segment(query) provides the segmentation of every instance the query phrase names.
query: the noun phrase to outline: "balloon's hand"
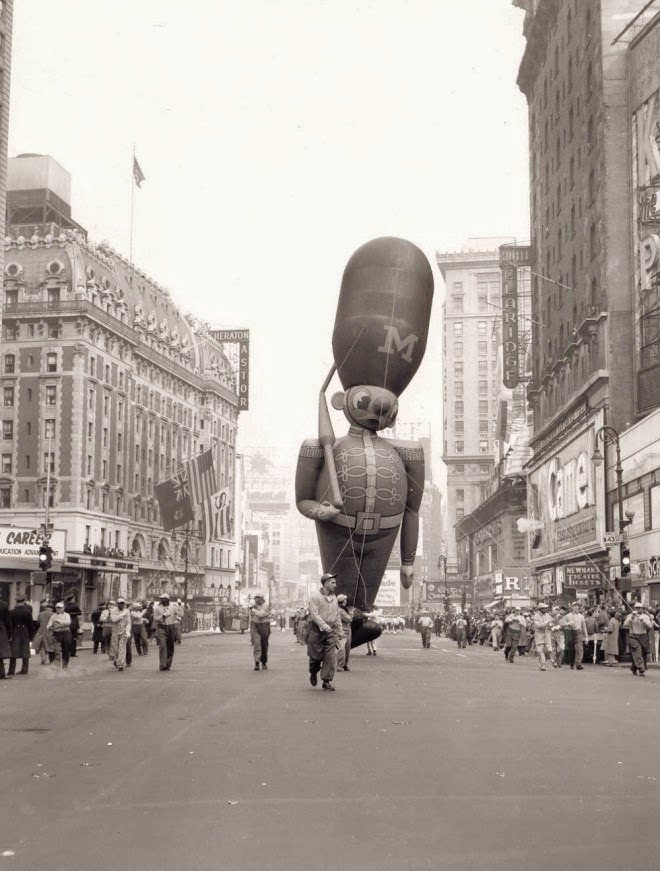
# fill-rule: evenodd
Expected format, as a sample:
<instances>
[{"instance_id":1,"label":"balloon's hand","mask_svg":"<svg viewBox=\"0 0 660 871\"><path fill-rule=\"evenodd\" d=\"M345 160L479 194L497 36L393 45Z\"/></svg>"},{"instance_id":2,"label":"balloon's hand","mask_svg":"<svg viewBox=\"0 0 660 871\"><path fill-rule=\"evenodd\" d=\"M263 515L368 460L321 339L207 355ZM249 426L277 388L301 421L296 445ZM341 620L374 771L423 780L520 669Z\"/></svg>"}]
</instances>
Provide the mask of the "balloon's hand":
<instances>
[{"instance_id":1,"label":"balloon's hand","mask_svg":"<svg viewBox=\"0 0 660 871\"><path fill-rule=\"evenodd\" d=\"M318 504L313 513L313 519L323 521L330 521L337 517L341 510L327 501L325 501Z\"/></svg>"},{"instance_id":2,"label":"balloon's hand","mask_svg":"<svg viewBox=\"0 0 660 871\"><path fill-rule=\"evenodd\" d=\"M400 571L400 578L401 584L405 590L410 588L413 582L414 576L414 567L411 565L402 565Z\"/></svg>"}]
</instances>

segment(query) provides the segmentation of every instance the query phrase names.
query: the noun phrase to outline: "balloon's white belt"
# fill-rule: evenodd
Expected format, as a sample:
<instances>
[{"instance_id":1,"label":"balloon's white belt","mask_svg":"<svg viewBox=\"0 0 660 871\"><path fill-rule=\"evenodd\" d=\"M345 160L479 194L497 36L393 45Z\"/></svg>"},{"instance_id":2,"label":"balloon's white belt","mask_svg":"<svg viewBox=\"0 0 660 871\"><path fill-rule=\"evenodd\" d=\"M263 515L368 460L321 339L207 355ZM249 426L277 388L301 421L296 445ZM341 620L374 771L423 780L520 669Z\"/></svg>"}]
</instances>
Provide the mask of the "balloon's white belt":
<instances>
[{"instance_id":1,"label":"balloon's white belt","mask_svg":"<svg viewBox=\"0 0 660 871\"><path fill-rule=\"evenodd\" d=\"M403 513L391 516L383 516L379 513L371 512L358 512L356 516L347 515L341 513L334 518L332 522L347 528L352 529L361 534L375 534L381 530L388 529L398 528L401 523L403 517Z\"/></svg>"}]
</instances>

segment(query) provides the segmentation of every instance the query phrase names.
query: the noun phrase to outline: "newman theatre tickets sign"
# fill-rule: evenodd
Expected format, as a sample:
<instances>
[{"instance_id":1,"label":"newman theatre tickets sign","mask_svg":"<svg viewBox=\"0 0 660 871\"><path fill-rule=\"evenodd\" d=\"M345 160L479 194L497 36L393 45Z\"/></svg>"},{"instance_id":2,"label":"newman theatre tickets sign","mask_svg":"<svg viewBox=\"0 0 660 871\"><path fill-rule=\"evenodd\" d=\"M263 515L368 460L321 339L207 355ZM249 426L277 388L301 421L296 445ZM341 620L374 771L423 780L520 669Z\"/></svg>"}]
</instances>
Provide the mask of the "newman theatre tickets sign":
<instances>
[{"instance_id":1,"label":"newman theatre tickets sign","mask_svg":"<svg viewBox=\"0 0 660 871\"><path fill-rule=\"evenodd\" d=\"M239 400L238 411L249 411L249 356L250 334L248 329L237 329L235 330L211 330L210 333L214 340L220 343L236 345L238 350L238 396Z\"/></svg>"},{"instance_id":2,"label":"newman theatre tickets sign","mask_svg":"<svg viewBox=\"0 0 660 871\"><path fill-rule=\"evenodd\" d=\"M12 568L36 571L39 567L39 548L44 542L43 531L34 529L15 527L0 527L0 568ZM61 530L54 530L51 534L49 542L53 552L53 568L56 569L64 562L66 546L66 532Z\"/></svg>"},{"instance_id":3,"label":"newman theatre tickets sign","mask_svg":"<svg viewBox=\"0 0 660 871\"><path fill-rule=\"evenodd\" d=\"M604 463L595 468L591 459L594 447L595 432L604 423L602 410L577 431L565 436L559 443L543 453L542 457L529 473L528 510L530 519L539 523L530 555L530 564L537 566L562 563L569 558L584 558L586 554L602 551L603 518L597 509L598 500L604 498Z\"/></svg>"}]
</instances>

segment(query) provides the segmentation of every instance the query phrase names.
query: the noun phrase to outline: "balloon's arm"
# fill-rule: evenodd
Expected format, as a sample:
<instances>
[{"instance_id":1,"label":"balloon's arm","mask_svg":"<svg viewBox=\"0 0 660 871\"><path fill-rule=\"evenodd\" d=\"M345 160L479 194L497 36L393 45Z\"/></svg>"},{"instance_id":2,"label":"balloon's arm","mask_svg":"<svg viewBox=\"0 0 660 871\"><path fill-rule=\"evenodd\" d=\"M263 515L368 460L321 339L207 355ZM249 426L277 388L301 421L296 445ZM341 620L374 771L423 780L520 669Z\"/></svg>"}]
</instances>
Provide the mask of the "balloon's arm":
<instances>
[{"instance_id":1,"label":"balloon's arm","mask_svg":"<svg viewBox=\"0 0 660 871\"><path fill-rule=\"evenodd\" d=\"M420 444L416 442L398 442L393 444L403 461L407 476L407 490L406 505L402 521L400 546L402 565L412 566L416 555L419 532L419 511L421 506L424 489L425 475L425 467L423 450Z\"/></svg>"},{"instance_id":2,"label":"balloon's arm","mask_svg":"<svg viewBox=\"0 0 660 871\"><path fill-rule=\"evenodd\" d=\"M308 518L322 521L333 520L340 510L325 500L321 502L316 499L318 479L324 467L324 452L317 439L305 441L301 447L298 458L295 483L296 505L301 514Z\"/></svg>"},{"instance_id":3,"label":"balloon's arm","mask_svg":"<svg viewBox=\"0 0 660 871\"><path fill-rule=\"evenodd\" d=\"M325 392L336 370L337 366L333 365L322 386L319 396L319 419L318 424L319 442L323 450L330 491L330 502L337 510L341 509L343 502L340 494L333 451L335 436L325 396Z\"/></svg>"}]
</instances>

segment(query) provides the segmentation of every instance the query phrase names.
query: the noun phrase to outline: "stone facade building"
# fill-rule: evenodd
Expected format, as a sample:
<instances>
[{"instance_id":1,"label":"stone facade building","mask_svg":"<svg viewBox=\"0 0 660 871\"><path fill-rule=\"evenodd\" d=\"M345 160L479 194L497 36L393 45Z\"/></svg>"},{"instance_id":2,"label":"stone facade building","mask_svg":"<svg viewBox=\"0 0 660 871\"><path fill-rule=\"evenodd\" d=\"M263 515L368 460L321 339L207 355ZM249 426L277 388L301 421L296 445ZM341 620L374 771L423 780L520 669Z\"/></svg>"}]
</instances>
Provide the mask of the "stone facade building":
<instances>
[{"instance_id":1,"label":"stone facade building","mask_svg":"<svg viewBox=\"0 0 660 871\"><path fill-rule=\"evenodd\" d=\"M515 5L525 9L524 30L526 44L517 79L529 105L530 198L533 341L532 346L532 379L526 392L533 416L532 459L528 464L528 511L537 528L530 535L530 557L542 595L572 590L574 595L600 585L608 556L603 545L605 490L604 468L595 468L591 461L596 433L606 423L621 431L634 422L635 402L633 356L632 277L629 142L628 81L626 47L614 41L623 19L638 13L640 3L622 0L515 0Z\"/></svg>"},{"instance_id":2,"label":"stone facade building","mask_svg":"<svg viewBox=\"0 0 660 871\"><path fill-rule=\"evenodd\" d=\"M49 521L56 533L65 533L67 542L55 555L53 593L77 592L85 614L106 595L153 596L165 588L175 595L205 596L209 588L234 584L239 549L233 536L203 545L195 528L165 533L153 487L201 450L213 448L218 487L233 487L238 413L236 375L222 346L213 340L205 323L183 314L166 290L104 243L93 244L70 216L68 174L49 157L30 155L13 159L8 204L8 215L43 214L47 221L8 225L5 250L1 385L0 523L26 529L41 529L49 500ZM0 559L0 573L10 592L27 589L38 560L16 555L16 563Z\"/></svg>"}]
</instances>

